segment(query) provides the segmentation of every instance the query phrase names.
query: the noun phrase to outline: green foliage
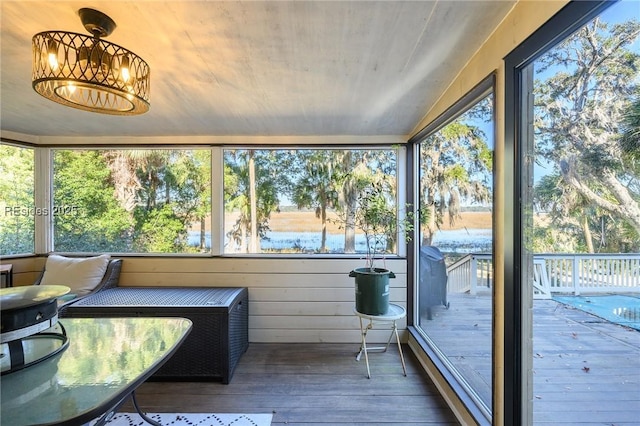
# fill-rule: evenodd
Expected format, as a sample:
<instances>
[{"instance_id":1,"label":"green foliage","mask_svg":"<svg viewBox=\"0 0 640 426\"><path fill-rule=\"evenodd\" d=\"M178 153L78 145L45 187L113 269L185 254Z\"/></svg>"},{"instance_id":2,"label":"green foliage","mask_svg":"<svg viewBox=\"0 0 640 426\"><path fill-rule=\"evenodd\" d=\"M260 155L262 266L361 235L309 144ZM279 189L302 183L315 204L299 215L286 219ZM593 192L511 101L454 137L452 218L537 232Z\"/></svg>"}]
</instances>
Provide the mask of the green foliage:
<instances>
[{"instance_id":1,"label":"green foliage","mask_svg":"<svg viewBox=\"0 0 640 426\"><path fill-rule=\"evenodd\" d=\"M482 129L481 123L492 123L492 94L478 102L463 114L426 138L420 145L420 209L420 222L422 230L422 245L431 245L435 234L440 229L446 217L452 226L458 218L462 202L486 204L491 202L493 155L487 136Z\"/></svg>"},{"instance_id":2,"label":"green foliage","mask_svg":"<svg viewBox=\"0 0 640 426\"><path fill-rule=\"evenodd\" d=\"M354 217L354 225L363 232L365 237L367 250L367 267L374 270L376 257L387 252L388 244L395 241L399 226L407 241L410 241L413 228L413 215L409 210L405 219L399 223L396 208L394 186L390 184L389 179L383 178L373 181L363 189L357 199L357 207Z\"/></svg>"},{"instance_id":3,"label":"green foliage","mask_svg":"<svg viewBox=\"0 0 640 426\"><path fill-rule=\"evenodd\" d=\"M135 210L134 216L136 221L135 234L133 245L134 251L138 252L161 253L177 253L184 252L186 247L186 232L184 220L174 213L174 207L170 202L160 207L152 209L139 208Z\"/></svg>"},{"instance_id":4,"label":"green foliage","mask_svg":"<svg viewBox=\"0 0 640 426\"><path fill-rule=\"evenodd\" d=\"M35 221L34 178L34 150L30 148L17 147L4 144L0 144L0 255L5 255L34 252Z\"/></svg>"},{"instance_id":5,"label":"green foliage","mask_svg":"<svg viewBox=\"0 0 640 426\"><path fill-rule=\"evenodd\" d=\"M113 252L129 250L128 238L132 224L131 218L114 197L114 188L110 182L110 173L104 158L99 151L83 151L61 150L54 153L54 207L60 207L64 213L54 216L54 239L56 251L69 252Z\"/></svg>"},{"instance_id":6,"label":"green foliage","mask_svg":"<svg viewBox=\"0 0 640 426\"><path fill-rule=\"evenodd\" d=\"M256 207L255 218L257 228L254 235L259 240L254 242L258 247L260 238L265 236L269 229L268 224L271 213L277 210L279 204L278 193L281 188L287 185L286 180L287 175L286 168L287 161L285 152L270 150L225 150L224 155L224 188L225 210L239 212L238 217L227 234L234 243L239 247L241 252L248 252L251 232L252 215L251 208L251 188L255 189L256 198L255 202ZM250 175L255 172L255 182L251 182Z\"/></svg>"},{"instance_id":7,"label":"green foliage","mask_svg":"<svg viewBox=\"0 0 640 426\"><path fill-rule=\"evenodd\" d=\"M292 183L290 191L292 200L299 209L306 208L314 208L316 216L321 220L321 237L320 252L327 252L326 239L327 213L328 209L333 208L338 204L337 178L335 171L339 164L341 151L325 150L301 150L296 157L297 177Z\"/></svg>"},{"instance_id":8,"label":"green foliage","mask_svg":"<svg viewBox=\"0 0 640 426\"><path fill-rule=\"evenodd\" d=\"M540 58L535 64L537 75L545 78L535 83L535 114L536 154L539 160L553 167L548 179L542 179L536 184L535 195L537 207L549 213L550 223L538 226L548 226L552 233L566 232L575 251L616 252L628 246L640 251L640 156L638 146L638 101L632 98L637 97L640 56L636 46L640 31L640 22L633 20L613 25L596 18Z\"/></svg>"},{"instance_id":9,"label":"green foliage","mask_svg":"<svg viewBox=\"0 0 640 426\"><path fill-rule=\"evenodd\" d=\"M636 94L636 100L631 103L625 111L621 125L623 132L619 141L622 158L624 159L629 168L635 171L636 176L640 176L640 94Z\"/></svg>"},{"instance_id":10,"label":"green foliage","mask_svg":"<svg viewBox=\"0 0 640 426\"><path fill-rule=\"evenodd\" d=\"M187 231L191 223L204 220L210 212L210 152L206 150L56 150L54 157L54 203L58 206L72 206L72 213L55 217L54 234L56 251L83 252L132 252L177 253L202 251L205 247L188 247L187 242Z\"/></svg>"}]
</instances>

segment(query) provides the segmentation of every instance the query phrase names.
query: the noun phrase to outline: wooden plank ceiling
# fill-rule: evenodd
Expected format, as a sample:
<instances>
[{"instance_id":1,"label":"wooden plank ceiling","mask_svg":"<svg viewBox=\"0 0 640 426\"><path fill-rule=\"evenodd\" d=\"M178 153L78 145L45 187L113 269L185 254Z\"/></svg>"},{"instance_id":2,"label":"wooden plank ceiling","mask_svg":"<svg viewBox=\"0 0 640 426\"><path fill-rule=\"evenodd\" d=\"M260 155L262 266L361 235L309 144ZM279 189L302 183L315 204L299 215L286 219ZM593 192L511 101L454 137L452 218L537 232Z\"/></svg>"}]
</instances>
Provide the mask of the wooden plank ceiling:
<instances>
[{"instance_id":1,"label":"wooden plank ceiling","mask_svg":"<svg viewBox=\"0 0 640 426\"><path fill-rule=\"evenodd\" d=\"M358 135L409 135L468 60L513 6L514 1L269 1L255 2L179 1L109 1L69 2L1 1L1 130L41 136L164 136L215 135L249 136ZM76 11L82 7L95 8L109 15L118 25L108 40L131 50L145 59L151 67L151 109L146 115L132 117L112 116L85 112L62 106L40 97L31 87L31 36L46 29L85 33Z\"/></svg>"}]
</instances>

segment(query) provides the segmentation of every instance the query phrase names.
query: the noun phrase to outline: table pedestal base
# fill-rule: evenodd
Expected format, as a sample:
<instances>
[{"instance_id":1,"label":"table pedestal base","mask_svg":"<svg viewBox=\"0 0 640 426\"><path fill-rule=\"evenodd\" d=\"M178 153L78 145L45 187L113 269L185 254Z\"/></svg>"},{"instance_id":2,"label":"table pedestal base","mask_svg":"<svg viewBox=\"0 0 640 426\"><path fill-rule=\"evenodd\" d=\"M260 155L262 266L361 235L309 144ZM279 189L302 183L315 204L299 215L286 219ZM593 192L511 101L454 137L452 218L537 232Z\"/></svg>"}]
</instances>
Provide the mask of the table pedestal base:
<instances>
[{"instance_id":1,"label":"table pedestal base","mask_svg":"<svg viewBox=\"0 0 640 426\"><path fill-rule=\"evenodd\" d=\"M107 413L98 419L95 423L91 423L90 426L102 426L106 424L110 420L111 420L116 413L120 406L122 406L128 397L131 397L133 405L137 412L144 421L154 426L162 426L160 423L148 417L141 409L137 402L135 391L134 391L127 397L126 397Z\"/></svg>"}]
</instances>

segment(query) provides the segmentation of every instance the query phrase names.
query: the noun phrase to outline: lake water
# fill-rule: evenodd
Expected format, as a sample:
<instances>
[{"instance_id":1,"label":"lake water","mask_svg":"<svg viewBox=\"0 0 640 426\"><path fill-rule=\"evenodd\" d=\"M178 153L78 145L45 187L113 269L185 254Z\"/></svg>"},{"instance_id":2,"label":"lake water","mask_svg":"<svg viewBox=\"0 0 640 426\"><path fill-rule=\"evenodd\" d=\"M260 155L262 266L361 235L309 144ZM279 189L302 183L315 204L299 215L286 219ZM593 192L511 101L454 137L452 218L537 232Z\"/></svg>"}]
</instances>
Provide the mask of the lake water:
<instances>
[{"instance_id":1,"label":"lake water","mask_svg":"<svg viewBox=\"0 0 640 426\"><path fill-rule=\"evenodd\" d=\"M456 253L472 253L491 252L492 236L490 229L469 229L465 230L455 230L437 231L433 244L443 252ZM261 239L261 246L263 250L271 250L275 251L295 248L299 251L312 253L320 247L321 235L316 232L269 232L266 239ZM326 244L330 253L341 253L344 247L344 234L328 234ZM356 252L361 253L367 252L363 236L356 236ZM190 231L188 240L190 245L197 245L199 241L199 231ZM208 232L205 237L207 246L210 247L210 235Z\"/></svg>"}]
</instances>

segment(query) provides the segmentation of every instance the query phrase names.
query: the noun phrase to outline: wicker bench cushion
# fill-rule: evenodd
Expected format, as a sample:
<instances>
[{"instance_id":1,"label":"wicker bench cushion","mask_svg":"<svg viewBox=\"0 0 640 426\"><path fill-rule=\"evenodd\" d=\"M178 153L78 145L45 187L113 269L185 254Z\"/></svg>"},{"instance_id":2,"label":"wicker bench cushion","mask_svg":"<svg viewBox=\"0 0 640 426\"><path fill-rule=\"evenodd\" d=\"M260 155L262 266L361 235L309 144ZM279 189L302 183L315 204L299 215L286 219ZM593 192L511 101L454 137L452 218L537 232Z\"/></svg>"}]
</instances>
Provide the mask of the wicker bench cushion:
<instances>
[{"instance_id":1,"label":"wicker bench cushion","mask_svg":"<svg viewBox=\"0 0 640 426\"><path fill-rule=\"evenodd\" d=\"M82 296L87 294L94 290L100 283L104 276L110 259L110 255L103 255L85 258L71 258L58 255L49 255L46 261L44 273L40 282L41 285L63 285L68 286L75 295Z\"/></svg>"}]
</instances>

